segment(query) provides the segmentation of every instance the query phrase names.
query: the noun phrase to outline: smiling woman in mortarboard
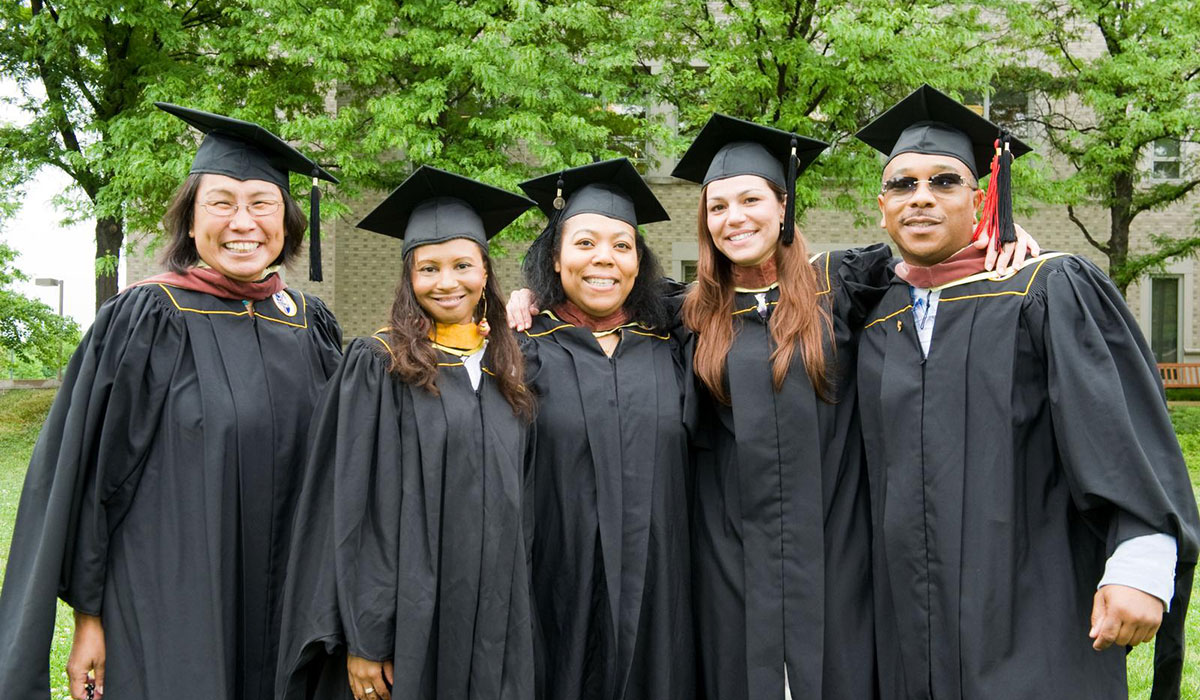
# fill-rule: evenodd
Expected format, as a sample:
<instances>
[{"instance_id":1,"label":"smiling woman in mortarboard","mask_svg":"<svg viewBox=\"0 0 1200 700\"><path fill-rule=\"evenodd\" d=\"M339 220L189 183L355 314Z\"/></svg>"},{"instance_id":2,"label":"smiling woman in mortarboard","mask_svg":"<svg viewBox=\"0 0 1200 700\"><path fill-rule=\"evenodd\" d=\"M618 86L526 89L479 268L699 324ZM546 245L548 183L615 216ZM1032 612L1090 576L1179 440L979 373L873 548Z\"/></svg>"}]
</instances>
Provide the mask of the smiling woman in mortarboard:
<instances>
[{"instance_id":1,"label":"smiling woman in mortarboard","mask_svg":"<svg viewBox=\"0 0 1200 700\"><path fill-rule=\"evenodd\" d=\"M661 271L637 226L667 219L667 213L627 159L615 159L554 173L521 184L551 220L529 249L524 266L525 277L542 311L521 336L531 386L539 401L535 467L533 586L538 625L539 698L558 700L691 700L695 695L685 474L688 453L681 406L686 373L678 343L668 332L669 318L662 296Z\"/></svg>"},{"instance_id":2,"label":"smiling woman in mortarboard","mask_svg":"<svg viewBox=\"0 0 1200 700\"><path fill-rule=\"evenodd\" d=\"M718 700L784 698L789 683L792 698L856 699L873 697L873 626L870 605L870 537L853 376L854 331L862 322L861 298L885 286L890 252L882 245L809 257L804 237L791 225L795 178L826 147L822 142L715 114L682 158L673 175L700 183L698 277L683 306L683 322L696 333L695 373L702 390L701 441L697 444L693 557L700 667L706 696Z\"/></svg>"},{"instance_id":3,"label":"smiling woman in mortarboard","mask_svg":"<svg viewBox=\"0 0 1200 700\"><path fill-rule=\"evenodd\" d=\"M533 647L529 584L525 462L534 400L523 384L523 361L514 334L508 329L486 242L534 204L521 196L429 167L421 167L359 224L361 228L404 239L403 267L388 327L352 342L315 413L311 451L295 523L295 539L306 544L293 550L285 599L278 681L282 698L354 698L368 700L395 698L525 700L533 695Z\"/></svg>"},{"instance_id":4,"label":"smiling woman in mortarboard","mask_svg":"<svg viewBox=\"0 0 1200 700\"><path fill-rule=\"evenodd\" d=\"M288 193L288 170L336 181L320 167L256 124L161 103L160 107L206 133L187 178L166 213L170 272L127 289L106 303L72 359L32 458L22 496L0 606L0 687L5 697L50 698L47 665L57 594L75 610L74 643L68 665L72 697L248 699L272 698L280 595L296 490L313 406L340 353L341 331L322 301L286 287L273 268L297 256L306 221Z\"/></svg>"}]
</instances>

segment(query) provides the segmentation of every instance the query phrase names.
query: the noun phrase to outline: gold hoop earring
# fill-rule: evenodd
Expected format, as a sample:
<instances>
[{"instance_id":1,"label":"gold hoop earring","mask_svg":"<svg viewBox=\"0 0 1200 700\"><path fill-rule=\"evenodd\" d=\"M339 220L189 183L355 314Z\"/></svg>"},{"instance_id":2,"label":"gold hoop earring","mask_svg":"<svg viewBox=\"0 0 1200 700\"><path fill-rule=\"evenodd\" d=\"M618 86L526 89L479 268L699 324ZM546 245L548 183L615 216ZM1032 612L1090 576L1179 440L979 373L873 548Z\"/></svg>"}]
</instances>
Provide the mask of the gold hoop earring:
<instances>
[{"instance_id":1,"label":"gold hoop earring","mask_svg":"<svg viewBox=\"0 0 1200 700\"><path fill-rule=\"evenodd\" d=\"M490 325L487 319L487 301L486 291L481 295L482 305L482 312L479 321L477 325L479 333L482 337L487 338L490 332Z\"/></svg>"}]
</instances>

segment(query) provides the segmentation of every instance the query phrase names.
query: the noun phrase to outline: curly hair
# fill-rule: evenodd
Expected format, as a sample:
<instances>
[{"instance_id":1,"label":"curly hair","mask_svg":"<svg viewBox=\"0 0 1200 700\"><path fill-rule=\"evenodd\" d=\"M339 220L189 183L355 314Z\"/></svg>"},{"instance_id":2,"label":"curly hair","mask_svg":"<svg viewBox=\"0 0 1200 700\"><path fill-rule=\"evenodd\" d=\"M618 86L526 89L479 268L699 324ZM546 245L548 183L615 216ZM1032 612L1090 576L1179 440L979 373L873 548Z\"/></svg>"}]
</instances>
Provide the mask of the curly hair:
<instances>
[{"instance_id":1,"label":"curly hair","mask_svg":"<svg viewBox=\"0 0 1200 700\"><path fill-rule=\"evenodd\" d=\"M522 265L522 270L526 286L530 289L540 309L550 309L563 303L567 298L559 272L555 271L554 266L561 252L561 232L565 221L553 219L529 247ZM622 305L632 320L649 327L662 328L670 324L670 314L663 300L663 273L658 258L649 247L640 231L635 230L635 247L639 263L639 270L632 289Z\"/></svg>"}]
</instances>

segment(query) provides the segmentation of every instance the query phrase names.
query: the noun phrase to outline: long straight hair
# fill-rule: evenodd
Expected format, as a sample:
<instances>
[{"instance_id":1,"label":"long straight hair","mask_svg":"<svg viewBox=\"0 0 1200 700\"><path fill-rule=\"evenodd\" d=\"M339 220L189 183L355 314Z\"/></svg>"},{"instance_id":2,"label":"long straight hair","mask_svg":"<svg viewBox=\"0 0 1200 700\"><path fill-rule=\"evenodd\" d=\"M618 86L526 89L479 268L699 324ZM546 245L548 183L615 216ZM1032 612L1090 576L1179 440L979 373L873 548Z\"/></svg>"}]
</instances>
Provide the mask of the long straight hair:
<instances>
[{"instance_id":1,"label":"long straight hair","mask_svg":"<svg viewBox=\"0 0 1200 700\"><path fill-rule=\"evenodd\" d=\"M391 313L388 335L391 354L390 372L406 383L413 384L437 396L438 356L429 335L434 322L419 304L413 291L411 280L414 261L413 248L405 251L402 277L397 287ZM534 399L524 385L524 360L513 331L507 325L504 302L486 250L480 247L487 277L483 292L487 320L491 329L485 354L488 365L492 368L500 391L517 416L529 420L534 414ZM477 310L475 320L480 317Z\"/></svg>"},{"instance_id":2,"label":"long straight hair","mask_svg":"<svg viewBox=\"0 0 1200 700\"><path fill-rule=\"evenodd\" d=\"M827 301L818 296L818 276L809 261L806 240L797 229L792 245L777 244L774 255L781 297L768 322L773 345L770 357L774 390L780 392L798 347L809 379L818 396L825 401L832 401L832 385L826 373L828 359L825 354L825 337L832 335L832 323ZM725 388L726 359L733 342L734 287L731 261L717 249L707 224L706 187L701 190L698 220L699 251L696 283L688 293L683 304L683 319L686 326L698 335L694 359L695 371L709 391L722 403L729 404L730 398ZM785 195L782 189L767 181L779 202L783 203Z\"/></svg>"}]
</instances>

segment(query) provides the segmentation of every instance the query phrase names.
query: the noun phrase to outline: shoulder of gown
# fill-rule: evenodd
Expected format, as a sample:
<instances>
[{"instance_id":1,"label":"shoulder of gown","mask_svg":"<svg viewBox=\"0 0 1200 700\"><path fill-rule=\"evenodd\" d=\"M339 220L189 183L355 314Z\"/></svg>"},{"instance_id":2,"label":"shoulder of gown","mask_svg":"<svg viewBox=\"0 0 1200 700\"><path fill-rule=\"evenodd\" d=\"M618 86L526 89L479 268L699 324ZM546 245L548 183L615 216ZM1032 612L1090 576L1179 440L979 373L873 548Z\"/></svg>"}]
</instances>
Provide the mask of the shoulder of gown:
<instances>
[{"instance_id":1,"label":"shoulder of gown","mask_svg":"<svg viewBox=\"0 0 1200 700\"><path fill-rule=\"evenodd\" d=\"M890 248L881 242L872 246L821 253L813 257L812 263L817 274L817 285L818 295L830 294L832 314L842 319L854 330L860 330L867 316L882 299L893 279L894 260Z\"/></svg>"},{"instance_id":2,"label":"shoulder of gown","mask_svg":"<svg viewBox=\"0 0 1200 700\"><path fill-rule=\"evenodd\" d=\"M339 355L341 354L343 338L342 330L334 315L322 299L316 296L306 295L313 328L322 342L323 349L332 349Z\"/></svg>"}]
</instances>

